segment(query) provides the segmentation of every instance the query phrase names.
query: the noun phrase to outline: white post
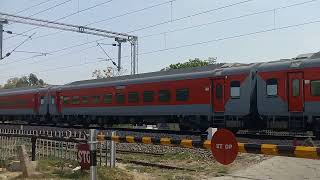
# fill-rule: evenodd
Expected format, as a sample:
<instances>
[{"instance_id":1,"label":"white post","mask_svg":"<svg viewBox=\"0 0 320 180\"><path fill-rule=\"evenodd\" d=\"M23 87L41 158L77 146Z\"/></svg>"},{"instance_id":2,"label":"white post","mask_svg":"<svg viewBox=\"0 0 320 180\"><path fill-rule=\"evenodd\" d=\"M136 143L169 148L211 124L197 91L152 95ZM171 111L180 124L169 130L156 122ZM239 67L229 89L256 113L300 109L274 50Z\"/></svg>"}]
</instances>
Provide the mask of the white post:
<instances>
[{"instance_id":1,"label":"white post","mask_svg":"<svg viewBox=\"0 0 320 180\"><path fill-rule=\"evenodd\" d=\"M110 149L111 153L110 164L111 168L114 168L115 167L116 159L116 145L114 141L111 141L111 147ZM113 131L111 134L111 136L116 136L116 131Z\"/></svg>"},{"instance_id":2,"label":"white post","mask_svg":"<svg viewBox=\"0 0 320 180\"><path fill-rule=\"evenodd\" d=\"M214 128L210 127L207 129L208 135L207 136L207 140L211 140L214 134L217 130L217 128Z\"/></svg>"},{"instance_id":3,"label":"white post","mask_svg":"<svg viewBox=\"0 0 320 180\"><path fill-rule=\"evenodd\" d=\"M96 158L97 144L96 130L94 129L90 129L90 133L89 138L90 138L89 142L90 150L90 180L96 180L97 178L97 163Z\"/></svg>"}]
</instances>

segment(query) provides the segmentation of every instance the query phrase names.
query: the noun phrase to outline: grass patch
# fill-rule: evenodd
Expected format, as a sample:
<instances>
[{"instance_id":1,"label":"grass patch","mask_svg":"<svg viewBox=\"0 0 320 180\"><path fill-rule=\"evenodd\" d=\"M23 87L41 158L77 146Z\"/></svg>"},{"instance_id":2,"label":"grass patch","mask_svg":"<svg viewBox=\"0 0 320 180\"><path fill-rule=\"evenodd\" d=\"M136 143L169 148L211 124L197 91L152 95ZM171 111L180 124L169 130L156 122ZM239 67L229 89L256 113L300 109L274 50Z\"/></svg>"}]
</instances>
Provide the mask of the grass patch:
<instances>
[{"instance_id":1,"label":"grass patch","mask_svg":"<svg viewBox=\"0 0 320 180\"><path fill-rule=\"evenodd\" d=\"M62 179L87 179L88 177L88 173L79 171L73 172L72 173L72 169L67 166L72 165L72 167L74 167L78 166L78 162L69 160L65 160L53 157L49 157L46 159L42 159L38 161L37 167L37 171L41 172L45 177L57 178Z\"/></svg>"},{"instance_id":2,"label":"grass patch","mask_svg":"<svg viewBox=\"0 0 320 180\"><path fill-rule=\"evenodd\" d=\"M124 170L118 168L100 167L98 169L98 176L100 180L132 180L134 176L128 173Z\"/></svg>"}]
</instances>

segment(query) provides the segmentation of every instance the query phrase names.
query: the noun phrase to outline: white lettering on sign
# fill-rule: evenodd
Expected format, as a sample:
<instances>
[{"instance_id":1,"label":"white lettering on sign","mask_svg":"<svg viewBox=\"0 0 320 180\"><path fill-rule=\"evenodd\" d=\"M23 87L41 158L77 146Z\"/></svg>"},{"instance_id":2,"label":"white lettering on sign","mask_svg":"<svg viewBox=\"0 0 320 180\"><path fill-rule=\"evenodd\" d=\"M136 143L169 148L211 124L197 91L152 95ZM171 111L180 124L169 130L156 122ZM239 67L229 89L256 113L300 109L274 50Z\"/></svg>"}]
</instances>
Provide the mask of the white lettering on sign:
<instances>
[{"instance_id":1,"label":"white lettering on sign","mask_svg":"<svg viewBox=\"0 0 320 180\"><path fill-rule=\"evenodd\" d=\"M228 149L232 149L232 144L225 144L225 149L230 150Z\"/></svg>"},{"instance_id":2,"label":"white lettering on sign","mask_svg":"<svg viewBox=\"0 0 320 180\"><path fill-rule=\"evenodd\" d=\"M216 149L224 149L228 150L232 149L232 144L216 144Z\"/></svg>"},{"instance_id":3,"label":"white lettering on sign","mask_svg":"<svg viewBox=\"0 0 320 180\"><path fill-rule=\"evenodd\" d=\"M78 159L80 163L82 162L86 164L89 163L90 163L90 151L78 151Z\"/></svg>"}]
</instances>

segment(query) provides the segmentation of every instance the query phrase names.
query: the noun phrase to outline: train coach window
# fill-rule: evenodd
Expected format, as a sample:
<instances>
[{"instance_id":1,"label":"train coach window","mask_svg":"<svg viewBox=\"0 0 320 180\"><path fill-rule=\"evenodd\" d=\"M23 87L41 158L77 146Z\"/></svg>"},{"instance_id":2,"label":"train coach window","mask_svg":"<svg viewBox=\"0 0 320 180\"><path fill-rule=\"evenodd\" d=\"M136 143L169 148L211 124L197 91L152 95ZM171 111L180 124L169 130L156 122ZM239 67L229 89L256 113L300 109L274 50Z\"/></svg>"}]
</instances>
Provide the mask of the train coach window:
<instances>
[{"instance_id":1,"label":"train coach window","mask_svg":"<svg viewBox=\"0 0 320 180\"><path fill-rule=\"evenodd\" d=\"M69 97L65 96L63 98L63 104L69 104Z\"/></svg>"},{"instance_id":2,"label":"train coach window","mask_svg":"<svg viewBox=\"0 0 320 180\"><path fill-rule=\"evenodd\" d=\"M116 102L119 103L124 103L125 101L125 95L122 93L116 93Z\"/></svg>"},{"instance_id":3,"label":"train coach window","mask_svg":"<svg viewBox=\"0 0 320 180\"><path fill-rule=\"evenodd\" d=\"M152 102L154 99L154 92L152 91L144 91L143 96L143 101L146 102Z\"/></svg>"},{"instance_id":4,"label":"train coach window","mask_svg":"<svg viewBox=\"0 0 320 180\"><path fill-rule=\"evenodd\" d=\"M232 81L230 84L230 96L233 98L239 98L240 96L240 81Z\"/></svg>"},{"instance_id":5,"label":"train coach window","mask_svg":"<svg viewBox=\"0 0 320 180\"><path fill-rule=\"evenodd\" d=\"M104 97L104 102L105 104L109 104L112 103L112 94L105 94Z\"/></svg>"},{"instance_id":6,"label":"train coach window","mask_svg":"<svg viewBox=\"0 0 320 180\"><path fill-rule=\"evenodd\" d=\"M87 104L89 101L89 97L87 96L82 96L81 100L82 98L82 104Z\"/></svg>"},{"instance_id":7,"label":"train coach window","mask_svg":"<svg viewBox=\"0 0 320 180\"><path fill-rule=\"evenodd\" d=\"M55 96L51 96L51 104L55 104Z\"/></svg>"},{"instance_id":8,"label":"train coach window","mask_svg":"<svg viewBox=\"0 0 320 180\"><path fill-rule=\"evenodd\" d=\"M189 97L189 89L177 89L176 92L176 100L179 101L187 101Z\"/></svg>"},{"instance_id":9,"label":"train coach window","mask_svg":"<svg viewBox=\"0 0 320 180\"><path fill-rule=\"evenodd\" d=\"M80 100L79 96L73 96L72 99L72 104L80 104Z\"/></svg>"},{"instance_id":10,"label":"train coach window","mask_svg":"<svg viewBox=\"0 0 320 180\"><path fill-rule=\"evenodd\" d=\"M320 96L320 80L315 80L317 81L311 81L311 92L312 96Z\"/></svg>"},{"instance_id":11,"label":"train coach window","mask_svg":"<svg viewBox=\"0 0 320 180\"><path fill-rule=\"evenodd\" d=\"M216 97L217 99L221 99L223 96L223 88L221 84L217 84L216 87Z\"/></svg>"},{"instance_id":12,"label":"train coach window","mask_svg":"<svg viewBox=\"0 0 320 180\"><path fill-rule=\"evenodd\" d=\"M293 97L299 96L300 94L300 80L299 79L296 79L292 80L292 93Z\"/></svg>"},{"instance_id":13,"label":"train coach window","mask_svg":"<svg viewBox=\"0 0 320 180\"><path fill-rule=\"evenodd\" d=\"M92 96L92 103L97 104L100 102L100 96Z\"/></svg>"},{"instance_id":14,"label":"train coach window","mask_svg":"<svg viewBox=\"0 0 320 180\"><path fill-rule=\"evenodd\" d=\"M44 96L41 96L40 99L40 104L43 105L44 103Z\"/></svg>"},{"instance_id":15,"label":"train coach window","mask_svg":"<svg viewBox=\"0 0 320 180\"><path fill-rule=\"evenodd\" d=\"M159 93L159 101L162 102L168 102L170 99L170 91L168 90L160 90Z\"/></svg>"},{"instance_id":16,"label":"train coach window","mask_svg":"<svg viewBox=\"0 0 320 180\"><path fill-rule=\"evenodd\" d=\"M277 79L271 78L273 79L268 79L266 82L266 87L267 95L270 96L277 96L278 94L278 84Z\"/></svg>"},{"instance_id":17,"label":"train coach window","mask_svg":"<svg viewBox=\"0 0 320 180\"><path fill-rule=\"evenodd\" d=\"M139 101L139 96L137 92L129 92L128 95L128 102L133 103L135 103Z\"/></svg>"}]
</instances>

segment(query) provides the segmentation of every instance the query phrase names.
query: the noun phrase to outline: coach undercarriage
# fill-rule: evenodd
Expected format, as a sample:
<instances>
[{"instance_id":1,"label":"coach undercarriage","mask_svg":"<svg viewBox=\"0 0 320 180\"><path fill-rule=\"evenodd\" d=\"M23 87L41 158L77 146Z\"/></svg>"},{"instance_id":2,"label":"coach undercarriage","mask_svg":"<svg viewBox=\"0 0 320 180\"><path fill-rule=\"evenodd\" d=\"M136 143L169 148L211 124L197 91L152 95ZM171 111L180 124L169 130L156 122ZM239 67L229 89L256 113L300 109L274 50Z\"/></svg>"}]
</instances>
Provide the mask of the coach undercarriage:
<instances>
[{"instance_id":1,"label":"coach undercarriage","mask_svg":"<svg viewBox=\"0 0 320 180\"><path fill-rule=\"evenodd\" d=\"M144 125L171 124L178 124L180 130L200 131L205 132L208 127L221 128L226 128L231 130L234 132L245 129L260 130L288 131L293 132L304 132L311 131L318 139L320 135L320 116L314 116L310 117L297 114L294 116L262 116L258 123L253 119L248 116L214 116L198 115L188 116L178 115L156 116L105 116L75 115L53 116L48 114L44 116L39 115L35 116L34 115L18 116L0 116L0 121L5 122L18 122L26 124L67 124L72 126L77 125L81 125L85 127L89 127L89 125L94 124L101 126L109 126L125 124L129 124L141 126ZM252 126L254 121L256 126Z\"/></svg>"}]
</instances>

